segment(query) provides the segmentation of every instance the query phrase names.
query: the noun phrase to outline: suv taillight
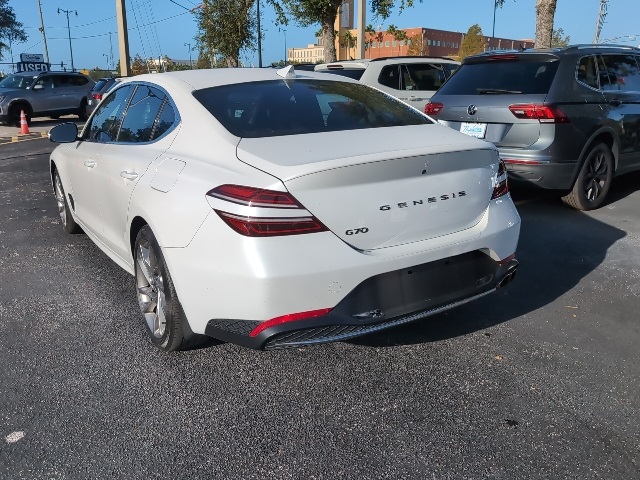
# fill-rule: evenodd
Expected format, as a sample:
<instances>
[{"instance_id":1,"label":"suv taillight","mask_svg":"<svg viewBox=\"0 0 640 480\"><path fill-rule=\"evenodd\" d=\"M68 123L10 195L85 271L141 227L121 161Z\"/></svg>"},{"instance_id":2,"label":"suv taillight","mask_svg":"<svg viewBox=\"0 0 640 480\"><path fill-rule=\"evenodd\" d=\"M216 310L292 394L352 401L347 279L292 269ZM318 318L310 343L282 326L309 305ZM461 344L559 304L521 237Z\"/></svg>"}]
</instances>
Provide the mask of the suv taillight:
<instances>
[{"instance_id":1,"label":"suv taillight","mask_svg":"<svg viewBox=\"0 0 640 480\"><path fill-rule=\"evenodd\" d=\"M510 105L509 109L516 118L523 119L539 120L540 123L569 123L569 118L557 107L549 105L523 104L518 104L514 105Z\"/></svg>"},{"instance_id":2,"label":"suv taillight","mask_svg":"<svg viewBox=\"0 0 640 480\"><path fill-rule=\"evenodd\" d=\"M93 98L97 100L101 100L102 98L102 94L100 93L94 93L92 94L92 98Z\"/></svg>"},{"instance_id":3,"label":"suv taillight","mask_svg":"<svg viewBox=\"0 0 640 480\"><path fill-rule=\"evenodd\" d=\"M505 163L500 159L498 170L494 180L494 187L492 195L492 200L499 198L505 195L509 192L507 174Z\"/></svg>"},{"instance_id":4,"label":"suv taillight","mask_svg":"<svg viewBox=\"0 0 640 480\"><path fill-rule=\"evenodd\" d=\"M424 109L424 113L428 115L434 116L438 114L442 109L443 108L443 104L438 102L430 102L425 105Z\"/></svg>"},{"instance_id":5,"label":"suv taillight","mask_svg":"<svg viewBox=\"0 0 640 480\"><path fill-rule=\"evenodd\" d=\"M267 237L302 234L320 232L329 230L319 220L312 215L288 192L275 191L246 186L225 184L217 187L208 192L207 195L216 199L252 208L256 214L252 215L233 213L214 207L214 210L226 224L239 234L251 237ZM287 210L301 210L300 215L292 215L282 214L274 217L272 210L269 216L263 216L259 215L261 208Z\"/></svg>"}]
</instances>

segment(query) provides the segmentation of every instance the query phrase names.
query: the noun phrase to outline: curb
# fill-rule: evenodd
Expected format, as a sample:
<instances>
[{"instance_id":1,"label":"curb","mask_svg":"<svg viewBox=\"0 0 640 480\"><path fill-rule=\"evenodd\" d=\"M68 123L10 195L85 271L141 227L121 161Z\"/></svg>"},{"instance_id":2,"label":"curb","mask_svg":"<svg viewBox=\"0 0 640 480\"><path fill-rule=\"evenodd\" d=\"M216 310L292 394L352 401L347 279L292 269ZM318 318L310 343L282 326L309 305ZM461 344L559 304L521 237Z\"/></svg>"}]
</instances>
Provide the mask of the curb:
<instances>
[{"instance_id":1,"label":"curb","mask_svg":"<svg viewBox=\"0 0 640 480\"><path fill-rule=\"evenodd\" d=\"M43 138L47 138L48 135L47 132L34 132L27 134L19 134L10 136L6 136L0 137L0 146L5 144L21 142L30 140L34 140Z\"/></svg>"}]
</instances>

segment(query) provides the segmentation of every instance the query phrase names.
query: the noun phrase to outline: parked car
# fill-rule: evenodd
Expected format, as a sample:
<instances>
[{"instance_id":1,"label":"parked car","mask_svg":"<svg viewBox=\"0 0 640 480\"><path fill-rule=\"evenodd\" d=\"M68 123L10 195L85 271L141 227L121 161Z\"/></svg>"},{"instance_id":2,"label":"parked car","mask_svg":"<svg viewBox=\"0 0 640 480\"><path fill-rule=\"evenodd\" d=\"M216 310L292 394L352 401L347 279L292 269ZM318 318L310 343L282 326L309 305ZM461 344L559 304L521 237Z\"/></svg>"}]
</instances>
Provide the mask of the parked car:
<instances>
[{"instance_id":1,"label":"parked car","mask_svg":"<svg viewBox=\"0 0 640 480\"><path fill-rule=\"evenodd\" d=\"M422 111L425 103L430 99L435 92L456 69L460 64L452 59L441 57L412 57L391 57L337 62L320 64L315 67L315 71L341 75L358 80L362 83L375 87Z\"/></svg>"},{"instance_id":2,"label":"parked car","mask_svg":"<svg viewBox=\"0 0 640 480\"><path fill-rule=\"evenodd\" d=\"M489 52L465 59L455 76L449 79L425 107L425 112L449 127L496 143L511 179L561 191L566 204L581 210L589 210L601 206L610 188L613 177L640 168L640 50L632 47L607 45L578 45L565 48L506 52Z\"/></svg>"},{"instance_id":3,"label":"parked car","mask_svg":"<svg viewBox=\"0 0 640 480\"><path fill-rule=\"evenodd\" d=\"M135 277L135 291L152 343L166 351L188 348L207 336L258 349L306 345L345 339L423 318L491 293L513 279L518 264L514 257L520 226L519 216L508 192L506 174L494 146L432 122L428 117L380 91L343 77L296 71L290 66L283 69L222 69L173 72L124 78L102 101L79 135L75 123L62 124L49 131L51 141L70 143L56 147L50 158L51 177L63 229L70 234L81 229L115 262Z\"/></svg>"},{"instance_id":4,"label":"parked car","mask_svg":"<svg viewBox=\"0 0 640 480\"><path fill-rule=\"evenodd\" d=\"M97 80L93 88L86 97L86 116L89 117L106 93L113 88L120 79L113 77L105 77Z\"/></svg>"},{"instance_id":5,"label":"parked car","mask_svg":"<svg viewBox=\"0 0 640 480\"><path fill-rule=\"evenodd\" d=\"M20 120L21 112L24 111L28 123L31 118L42 117L58 118L63 115L74 114L84 121L86 117L86 96L91 90L95 82L87 76L81 73L44 71L46 72L22 72L10 75L0 82L0 122L20 126Z\"/></svg>"}]
</instances>

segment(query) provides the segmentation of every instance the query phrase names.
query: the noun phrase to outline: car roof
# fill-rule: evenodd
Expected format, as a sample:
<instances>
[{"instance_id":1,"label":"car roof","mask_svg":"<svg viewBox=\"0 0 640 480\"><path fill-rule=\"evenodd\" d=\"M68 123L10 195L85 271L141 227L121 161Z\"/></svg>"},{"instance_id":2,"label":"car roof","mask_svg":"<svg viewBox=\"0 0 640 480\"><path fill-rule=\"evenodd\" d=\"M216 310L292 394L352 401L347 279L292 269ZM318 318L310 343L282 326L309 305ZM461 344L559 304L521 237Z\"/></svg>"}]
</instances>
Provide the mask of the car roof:
<instances>
[{"instance_id":1,"label":"car roof","mask_svg":"<svg viewBox=\"0 0 640 480\"><path fill-rule=\"evenodd\" d=\"M520 50L519 49L511 50L495 50L479 53L465 58L464 61L466 64L467 59L474 60L480 60L495 57L511 55L518 56L525 56L541 54L548 54L558 56L562 56L575 53L586 54L593 54L607 52L619 52L640 53L640 48L626 45L608 44L576 44L565 47L543 48L536 48Z\"/></svg>"},{"instance_id":2,"label":"car roof","mask_svg":"<svg viewBox=\"0 0 640 480\"><path fill-rule=\"evenodd\" d=\"M190 70L140 75L121 79L120 83L124 84L132 82L149 82L164 87L183 89L198 90L210 87L240 83L274 80L286 80L277 73L293 66L291 66L283 69L245 68L223 68ZM342 77L335 77L310 71L296 71L294 66L295 79L314 79L328 81L337 81L357 83L357 81Z\"/></svg>"},{"instance_id":3,"label":"car roof","mask_svg":"<svg viewBox=\"0 0 640 480\"><path fill-rule=\"evenodd\" d=\"M357 69L358 68L365 69L372 63L382 62L391 63L421 63L428 62L439 63L441 62L455 64L461 63L448 57L418 56L398 56L394 57L383 57L368 59L348 60L316 64L315 71L332 69L347 68Z\"/></svg>"}]
</instances>

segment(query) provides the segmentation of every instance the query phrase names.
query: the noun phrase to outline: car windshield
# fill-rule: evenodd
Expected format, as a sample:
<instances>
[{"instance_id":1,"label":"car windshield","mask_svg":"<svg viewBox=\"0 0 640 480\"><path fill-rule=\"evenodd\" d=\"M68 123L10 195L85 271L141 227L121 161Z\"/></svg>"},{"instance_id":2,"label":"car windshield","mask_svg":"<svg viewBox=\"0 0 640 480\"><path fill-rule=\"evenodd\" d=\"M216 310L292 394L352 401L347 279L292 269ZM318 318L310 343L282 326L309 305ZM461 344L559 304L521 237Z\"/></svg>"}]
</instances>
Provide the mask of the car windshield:
<instances>
[{"instance_id":1,"label":"car windshield","mask_svg":"<svg viewBox=\"0 0 640 480\"><path fill-rule=\"evenodd\" d=\"M335 131L426 124L432 123L427 117L405 104L381 92L361 84L337 81L297 79L265 81L220 86L195 91L194 95L227 130L238 137L253 138Z\"/></svg>"},{"instance_id":2,"label":"car windshield","mask_svg":"<svg viewBox=\"0 0 640 480\"><path fill-rule=\"evenodd\" d=\"M440 89L438 94L445 95L478 95L523 94L547 94L556 72L559 63L557 59L551 60L540 60L530 61L515 59L516 60L488 61L480 63L471 63L462 65Z\"/></svg>"},{"instance_id":3,"label":"car windshield","mask_svg":"<svg viewBox=\"0 0 640 480\"><path fill-rule=\"evenodd\" d=\"M14 75L10 75L2 80L0 83L0 87L8 88L21 89L27 89L33 82L34 76Z\"/></svg>"}]
</instances>

